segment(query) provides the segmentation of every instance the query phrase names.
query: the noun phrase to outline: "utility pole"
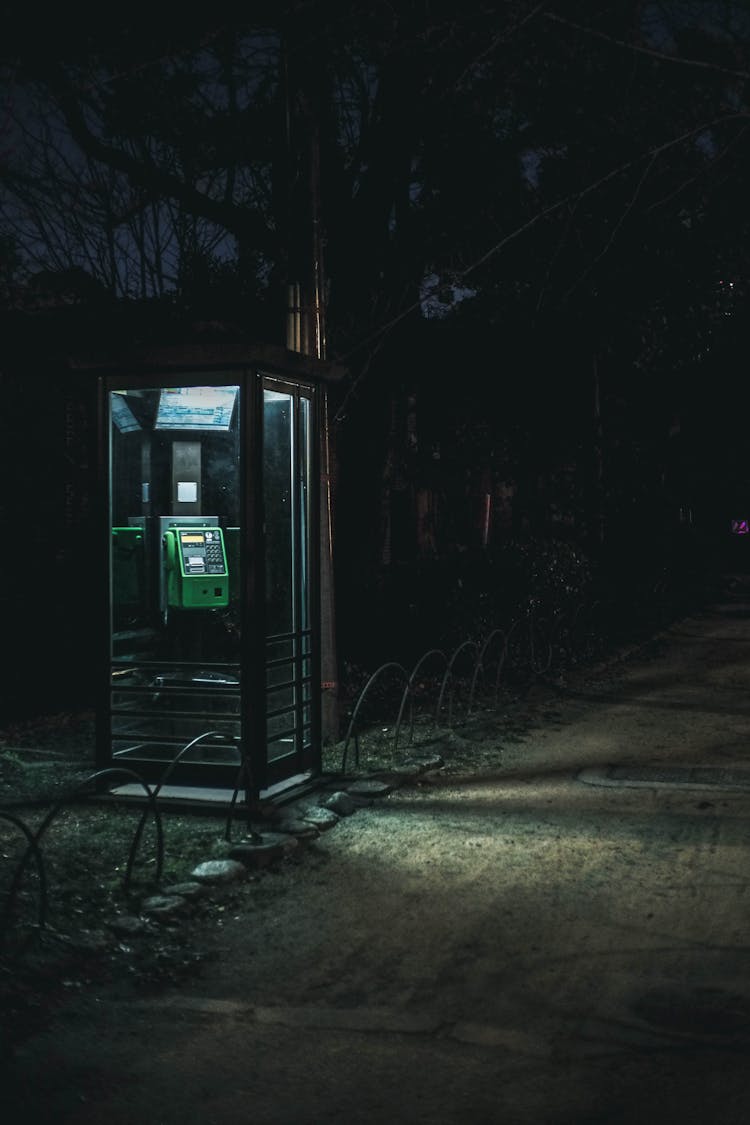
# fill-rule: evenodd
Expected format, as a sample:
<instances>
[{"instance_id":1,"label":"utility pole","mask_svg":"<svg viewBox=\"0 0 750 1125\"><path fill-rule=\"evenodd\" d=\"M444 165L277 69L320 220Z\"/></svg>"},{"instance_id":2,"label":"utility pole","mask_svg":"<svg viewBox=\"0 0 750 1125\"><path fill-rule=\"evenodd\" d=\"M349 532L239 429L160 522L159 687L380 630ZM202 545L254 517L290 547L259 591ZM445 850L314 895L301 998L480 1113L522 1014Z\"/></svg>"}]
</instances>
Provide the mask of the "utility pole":
<instances>
[{"instance_id":1,"label":"utility pole","mask_svg":"<svg viewBox=\"0 0 750 1125\"><path fill-rule=\"evenodd\" d=\"M318 63L306 50L294 50L300 38L286 35L282 44L281 77L283 85L285 141L287 261L287 284L286 347L321 360L326 358L326 285L324 261L324 234L321 180L320 101L323 92ZM333 562L333 512L334 462L327 390L320 387L321 434L319 454L320 470L320 578L322 733L324 741L337 741L339 733L338 689Z\"/></svg>"}]
</instances>

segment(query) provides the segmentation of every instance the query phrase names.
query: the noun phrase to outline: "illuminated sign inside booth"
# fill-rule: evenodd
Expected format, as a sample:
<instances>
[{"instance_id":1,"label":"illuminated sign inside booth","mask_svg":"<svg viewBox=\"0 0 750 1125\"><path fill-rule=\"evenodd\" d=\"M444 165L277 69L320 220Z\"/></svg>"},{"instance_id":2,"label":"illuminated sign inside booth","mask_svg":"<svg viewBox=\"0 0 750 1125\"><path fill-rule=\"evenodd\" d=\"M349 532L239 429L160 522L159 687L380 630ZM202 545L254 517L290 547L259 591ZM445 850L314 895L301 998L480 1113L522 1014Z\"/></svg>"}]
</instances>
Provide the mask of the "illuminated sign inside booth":
<instances>
[{"instance_id":1,"label":"illuminated sign inside booth","mask_svg":"<svg viewBox=\"0 0 750 1125\"><path fill-rule=\"evenodd\" d=\"M238 386L206 386L184 387L164 388L160 391L158 407L154 426L155 430L172 430L203 431L218 430L229 431L238 391Z\"/></svg>"}]
</instances>

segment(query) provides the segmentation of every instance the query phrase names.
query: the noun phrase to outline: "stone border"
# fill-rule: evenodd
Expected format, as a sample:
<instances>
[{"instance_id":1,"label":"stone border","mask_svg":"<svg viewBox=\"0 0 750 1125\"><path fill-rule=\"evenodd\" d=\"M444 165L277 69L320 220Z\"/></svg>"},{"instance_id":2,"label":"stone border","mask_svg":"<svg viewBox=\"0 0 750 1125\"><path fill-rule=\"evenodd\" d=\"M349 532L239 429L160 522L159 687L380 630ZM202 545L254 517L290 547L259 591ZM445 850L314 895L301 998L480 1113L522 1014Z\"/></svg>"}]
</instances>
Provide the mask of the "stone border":
<instances>
[{"instance_id":1,"label":"stone border","mask_svg":"<svg viewBox=\"0 0 750 1125\"><path fill-rule=\"evenodd\" d=\"M227 857L210 859L197 864L184 882L165 887L143 899L138 914L116 916L104 925L115 935L131 937L150 932L151 924L173 922L186 912L188 907L210 891L246 879L250 873L266 867L288 856L303 843L314 840L337 824L342 817L347 817L429 771L441 768L445 763L439 755L424 758L410 758L392 771L382 771L367 777L328 779L328 787L320 792L317 804L310 803L314 793L280 807L268 820L268 830L263 826L236 843L227 841Z\"/></svg>"}]
</instances>

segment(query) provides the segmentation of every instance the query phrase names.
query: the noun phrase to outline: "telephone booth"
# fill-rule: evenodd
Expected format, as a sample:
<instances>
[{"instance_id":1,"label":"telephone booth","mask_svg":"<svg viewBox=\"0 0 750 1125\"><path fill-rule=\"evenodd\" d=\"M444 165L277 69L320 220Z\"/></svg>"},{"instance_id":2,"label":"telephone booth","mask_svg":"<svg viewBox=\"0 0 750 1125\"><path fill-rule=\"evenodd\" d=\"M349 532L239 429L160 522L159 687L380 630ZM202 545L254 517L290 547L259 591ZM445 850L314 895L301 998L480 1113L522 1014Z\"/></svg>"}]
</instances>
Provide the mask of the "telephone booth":
<instances>
[{"instance_id":1,"label":"telephone booth","mask_svg":"<svg viewBox=\"0 0 750 1125\"><path fill-rule=\"evenodd\" d=\"M107 578L103 609L97 741L98 765L126 767L151 783L168 780L171 791L197 795L202 790L233 791L242 764L243 788L262 798L311 778L321 766L321 563L321 437L326 383L337 376L331 365L278 348L255 353L151 356L149 361L98 371L103 530L101 544Z\"/></svg>"}]
</instances>

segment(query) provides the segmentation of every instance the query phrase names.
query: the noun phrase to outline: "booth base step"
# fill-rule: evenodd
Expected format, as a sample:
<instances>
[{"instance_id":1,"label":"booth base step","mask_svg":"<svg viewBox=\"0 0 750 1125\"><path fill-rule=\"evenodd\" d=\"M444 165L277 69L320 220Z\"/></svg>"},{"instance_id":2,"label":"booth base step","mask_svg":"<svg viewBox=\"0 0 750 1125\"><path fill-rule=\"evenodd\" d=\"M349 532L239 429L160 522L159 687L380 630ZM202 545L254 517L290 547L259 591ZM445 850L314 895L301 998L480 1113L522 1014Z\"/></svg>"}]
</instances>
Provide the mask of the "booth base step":
<instances>
[{"instance_id":1,"label":"booth base step","mask_svg":"<svg viewBox=\"0 0 750 1125\"><path fill-rule=\"evenodd\" d=\"M159 789L158 800L160 804L167 803L173 807L225 811L229 809L235 790L225 787L187 786L165 784ZM286 779L260 791L256 805L273 805L286 803L318 788L321 781L308 773L302 773ZM113 787L102 799L108 801L115 800L143 803L147 800L143 787L133 782ZM245 812L244 790L240 790L235 801L235 810L239 813Z\"/></svg>"}]
</instances>

